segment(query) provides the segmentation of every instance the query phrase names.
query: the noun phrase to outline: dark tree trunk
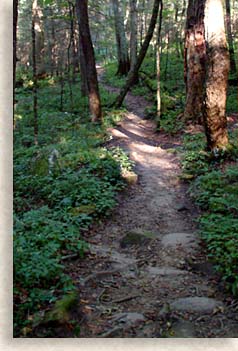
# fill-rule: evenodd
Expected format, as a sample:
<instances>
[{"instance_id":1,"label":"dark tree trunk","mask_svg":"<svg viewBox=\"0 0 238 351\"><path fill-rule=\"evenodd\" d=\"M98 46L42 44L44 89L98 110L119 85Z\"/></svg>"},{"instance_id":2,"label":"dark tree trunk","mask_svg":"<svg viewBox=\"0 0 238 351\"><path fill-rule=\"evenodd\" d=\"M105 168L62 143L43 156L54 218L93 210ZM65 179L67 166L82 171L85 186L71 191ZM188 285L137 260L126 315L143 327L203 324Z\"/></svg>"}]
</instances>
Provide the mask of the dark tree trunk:
<instances>
[{"instance_id":1,"label":"dark tree trunk","mask_svg":"<svg viewBox=\"0 0 238 351\"><path fill-rule=\"evenodd\" d=\"M205 70L206 48L204 34L204 18L205 0L189 0L185 33L184 64L184 75L186 87L186 102L184 114L184 120L191 120L196 123L202 123L203 90L205 75Z\"/></svg>"},{"instance_id":2,"label":"dark tree trunk","mask_svg":"<svg viewBox=\"0 0 238 351\"><path fill-rule=\"evenodd\" d=\"M205 99L203 108L204 110L204 119L208 149L216 153L227 148L228 144L227 121L225 112L226 108L227 85L229 70L229 53L226 40L224 21L224 15L223 11L222 0L206 0L204 25L205 23L205 35L207 51L206 77L205 80ZM214 21L214 10L216 14L216 21Z\"/></svg>"},{"instance_id":3,"label":"dark tree trunk","mask_svg":"<svg viewBox=\"0 0 238 351\"><path fill-rule=\"evenodd\" d=\"M130 40L130 61L131 69L133 69L135 65L137 56L137 27L138 21L137 4L137 0L130 0L130 33L131 31Z\"/></svg>"},{"instance_id":4,"label":"dark tree trunk","mask_svg":"<svg viewBox=\"0 0 238 351\"><path fill-rule=\"evenodd\" d=\"M169 58L169 54L170 38L170 23L169 26L168 31L166 35L167 39L166 46L166 58L165 62L164 77L165 82L167 80L168 70Z\"/></svg>"},{"instance_id":5,"label":"dark tree trunk","mask_svg":"<svg viewBox=\"0 0 238 351\"><path fill-rule=\"evenodd\" d=\"M88 19L88 0L77 0L77 4L79 11L79 21L80 25L79 27L80 35L80 39L85 60L87 64L86 69L89 102L89 106L93 122L97 122L101 120L102 116L101 105L98 84L97 73L96 69L94 51L91 38Z\"/></svg>"},{"instance_id":6,"label":"dark tree trunk","mask_svg":"<svg viewBox=\"0 0 238 351\"><path fill-rule=\"evenodd\" d=\"M160 124L161 110L161 100L160 81L160 56L161 38L161 33L163 9L163 1L161 0L160 10L159 17L158 29L157 38L157 55L156 60L157 78L157 122L158 128Z\"/></svg>"},{"instance_id":7,"label":"dark tree trunk","mask_svg":"<svg viewBox=\"0 0 238 351\"><path fill-rule=\"evenodd\" d=\"M17 29L18 11L18 0L14 0L13 3L13 103L15 103L15 90L16 72L16 66L17 58L16 54L17 48Z\"/></svg>"},{"instance_id":8,"label":"dark tree trunk","mask_svg":"<svg viewBox=\"0 0 238 351\"><path fill-rule=\"evenodd\" d=\"M87 75L86 63L83 51L82 43L80 39L80 23L79 8L78 3L79 5L79 1L76 1L76 12L78 23L79 32L78 49L79 57L80 75L81 91L81 95L84 97L88 95Z\"/></svg>"},{"instance_id":9,"label":"dark tree trunk","mask_svg":"<svg viewBox=\"0 0 238 351\"><path fill-rule=\"evenodd\" d=\"M120 107L127 93L131 87L135 82L138 75L139 70L142 63L146 54L148 48L153 35L157 20L159 9L161 2L161 0L154 0L154 2L152 14L147 34L141 48L134 68L129 72L125 85L121 90L118 96L115 101L114 105L117 107Z\"/></svg>"},{"instance_id":10,"label":"dark tree trunk","mask_svg":"<svg viewBox=\"0 0 238 351\"><path fill-rule=\"evenodd\" d=\"M115 25L115 30L117 47L118 61L118 66L117 75L127 75L130 69L130 64L128 52L128 47L127 43L123 17L122 10L119 4L118 0L112 0L113 2L113 6Z\"/></svg>"},{"instance_id":11,"label":"dark tree trunk","mask_svg":"<svg viewBox=\"0 0 238 351\"><path fill-rule=\"evenodd\" d=\"M80 74L81 90L81 94L82 96L86 96L88 95L88 91L87 74L85 58L83 53L82 44L80 40L79 41L79 56L80 70Z\"/></svg>"},{"instance_id":12,"label":"dark tree trunk","mask_svg":"<svg viewBox=\"0 0 238 351\"><path fill-rule=\"evenodd\" d=\"M35 145L38 145L38 106L37 85L37 71L36 50L36 34L35 27L37 12L37 0L33 0L32 15L32 56L33 76L33 105L34 125L34 141Z\"/></svg>"},{"instance_id":13,"label":"dark tree trunk","mask_svg":"<svg viewBox=\"0 0 238 351\"><path fill-rule=\"evenodd\" d=\"M230 58L230 68L232 73L236 73L236 66L234 50L233 40L231 28L231 15L230 4L230 0L227 0L225 1L226 5L226 25L228 42Z\"/></svg>"}]
</instances>

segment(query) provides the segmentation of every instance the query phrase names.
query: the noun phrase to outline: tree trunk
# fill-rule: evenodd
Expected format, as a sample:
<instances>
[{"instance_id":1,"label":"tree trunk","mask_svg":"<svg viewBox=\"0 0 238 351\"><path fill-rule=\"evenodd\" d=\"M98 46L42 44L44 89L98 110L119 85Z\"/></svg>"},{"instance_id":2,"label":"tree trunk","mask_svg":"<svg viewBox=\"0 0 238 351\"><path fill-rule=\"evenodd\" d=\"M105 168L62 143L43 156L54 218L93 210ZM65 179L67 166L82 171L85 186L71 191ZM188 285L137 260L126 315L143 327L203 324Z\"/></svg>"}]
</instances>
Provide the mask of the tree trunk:
<instances>
[{"instance_id":1,"label":"tree trunk","mask_svg":"<svg viewBox=\"0 0 238 351\"><path fill-rule=\"evenodd\" d=\"M16 72L16 66L17 58L16 54L17 48L17 29L18 11L18 0L14 0L13 3L13 104L15 104L15 90Z\"/></svg>"},{"instance_id":2,"label":"tree trunk","mask_svg":"<svg viewBox=\"0 0 238 351\"><path fill-rule=\"evenodd\" d=\"M163 1L161 0L159 18L158 28L157 39L157 58L156 62L157 74L157 123L158 127L160 126L161 108L161 100L160 81L160 55L161 37L161 29L162 23L163 5Z\"/></svg>"},{"instance_id":3,"label":"tree trunk","mask_svg":"<svg viewBox=\"0 0 238 351\"><path fill-rule=\"evenodd\" d=\"M136 63L137 55L137 25L138 19L137 4L137 0L130 0L130 33L131 31L130 40L130 59L131 69L133 69Z\"/></svg>"},{"instance_id":4,"label":"tree trunk","mask_svg":"<svg viewBox=\"0 0 238 351\"><path fill-rule=\"evenodd\" d=\"M34 6L33 4L34 12L34 20L35 26L34 24L35 38L35 55L36 61L37 73L38 77L42 77L46 72L44 58L44 53L45 49L44 44L44 31L42 23L42 20L43 14L38 2L38 0L33 0Z\"/></svg>"},{"instance_id":5,"label":"tree trunk","mask_svg":"<svg viewBox=\"0 0 238 351\"><path fill-rule=\"evenodd\" d=\"M215 154L220 150L224 150L228 145L227 122L225 113L228 75L229 71L229 52L227 46L224 23L224 15L223 11L222 0L206 0L204 24L205 26L205 36L207 51L207 59L206 72L205 87L204 116L205 129L207 138L207 143L208 149L212 150ZM214 18L214 13L216 14Z\"/></svg>"},{"instance_id":6,"label":"tree trunk","mask_svg":"<svg viewBox=\"0 0 238 351\"><path fill-rule=\"evenodd\" d=\"M53 11L51 7L50 9L50 14L51 18L50 22L51 32L50 44L51 56L51 75L53 76L55 72L56 69L57 71L57 64L56 51L57 43L56 45L55 28L53 16Z\"/></svg>"},{"instance_id":7,"label":"tree trunk","mask_svg":"<svg viewBox=\"0 0 238 351\"><path fill-rule=\"evenodd\" d=\"M205 66L206 48L204 34L204 18L205 0L189 0L185 33L184 65L184 75L186 87L186 102L184 114L184 120L191 120L196 123L202 123L203 90L205 75Z\"/></svg>"},{"instance_id":8,"label":"tree trunk","mask_svg":"<svg viewBox=\"0 0 238 351\"><path fill-rule=\"evenodd\" d=\"M86 96L88 95L87 75L86 63L83 51L82 43L80 37L80 23L79 8L78 3L79 5L79 1L76 1L76 12L78 23L79 33L78 48L79 58L80 74L81 92L81 96L85 97Z\"/></svg>"},{"instance_id":9,"label":"tree trunk","mask_svg":"<svg viewBox=\"0 0 238 351\"><path fill-rule=\"evenodd\" d=\"M227 34L229 50L230 58L230 68L232 73L236 74L236 65L235 58L233 41L231 27L231 15L230 4L230 0L226 0L225 2L226 6L226 22Z\"/></svg>"},{"instance_id":10,"label":"tree trunk","mask_svg":"<svg viewBox=\"0 0 238 351\"><path fill-rule=\"evenodd\" d=\"M138 75L139 70L145 56L154 32L154 29L156 25L158 15L159 7L161 3L161 0L154 0L154 2L152 14L148 31L142 46L139 53L134 69L131 70L128 75L125 85L121 90L119 94L114 103L115 107L120 107L126 95L130 88L134 83Z\"/></svg>"},{"instance_id":11,"label":"tree trunk","mask_svg":"<svg viewBox=\"0 0 238 351\"><path fill-rule=\"evenodd\" d=\"M118 62L118 66L117 75L127 75L130 69L130 64L128 52L128 48L125 31L122 10L119 4L119 0L112 0L113 4L114 17L115 23L115 29L117 48Z\"/></svg>"},{"instance_id":12,"label":"tree trunk","mask_svg":"<svg viewBox=\"0 0 238 351\"><path fill-rule=\"evenodd\" d=\"M169 59L169 55L170 39L170 24L169 22L168 32L166 34L166 54L165 63L164 76L164 80L167 81L168 69Z\"/></svg>"},{"instance_id":13,"label":"tree trunk","mask_svg":"<svg viewBox=\"0 0 238 351\"><path fill-rule=\"evenodd\" d=\"M37 0L34 0L32 6L32 56L33 76L33 105L34 125L34 141L35 145L38 145L38 111L37 82L37 69L36 48L36 29L35 29L37 21L38 16L37 9L38 9Z\"/></svg>"},{"instance_id":14,"label":"tree trunk","mask_svg":"<svg viewBox=\"0 0 238 351\"><path fill-rule=\"evenodd\" d=\"M98 84L96 67L95 62L94 50L93 48L89 26L88 17L88 0L77 0L77 4L79 11L79 21L80 25L79 27L80 35L80 39L85 60L87 64L86 69L87 82L88 88L89 106L92 118L92 122L97 122L101 120L102 116L101 105Z\"/></svg>"}]
</instances>

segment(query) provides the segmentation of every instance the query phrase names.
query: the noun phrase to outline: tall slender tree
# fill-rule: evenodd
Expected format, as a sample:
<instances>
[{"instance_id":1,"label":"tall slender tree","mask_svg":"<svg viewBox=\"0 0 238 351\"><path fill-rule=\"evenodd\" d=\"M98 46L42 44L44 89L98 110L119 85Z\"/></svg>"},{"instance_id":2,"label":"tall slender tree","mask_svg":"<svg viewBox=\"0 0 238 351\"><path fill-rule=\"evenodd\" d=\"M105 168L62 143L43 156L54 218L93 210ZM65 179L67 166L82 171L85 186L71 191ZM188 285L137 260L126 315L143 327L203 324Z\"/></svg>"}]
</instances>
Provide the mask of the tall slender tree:
<instances>
[{"instance_id":1,"label":"tall slender tree","mask_svg":"<svg viewBox=\"0 0 238 351\"><path fill-rule=\"evenodd\" d=\"M236 66L234 48L233 39L231 27L231 13L230 0L226 0L225 2L226 6L226 22L227 36L229 49L230 59L230 68L232 73L236 73Z\"/></svg>"},{"instance_id":2,"label":"tall slender tree","mask_svg":"<svg viewBox=\"0 0 238 351\"><path fill-rule=\"evenodd\" d=\"M86 64L86 73L88 90L89 106L91 114L92 122L98 122L101 120L102 116L101 104L99 92L97 74L95 60L94 51L90 32L88 16L88 0L76 0L78 9L79 21L80 27L79 25L80 38L82 49Z\"/></svg>"},{"instance_id":3,"label":"tall slender tree","mask_svg":"<svg viewBox=\"0 0 238 351\"><path fill-rule=\"evenodd\" d=\"M130 0L130 61L131 69L133 69L136 63L137 53L137 32L138 21L137 0Z\"/></svg>"},{"instance_id":4,"label":"tall slender tree","mask_svg":"<svg viewBox=\"0 0 238 351\"><path fill-rule=\"evenodd\" d=\"M122 4L117 0L112 0L114 15L115 26L116 42L117 46L118 64L117 75L125 75L129 72L130 68L130 64L128 52L128 47L125 30L124 23L124 18L122 10Z\"/></svg>"},{"instance_id":5,"label":"tall slender tree","mask_svg":"<svg viewBox=\"0 0 238 351\"><path fill-rule=\"evenodd\" d=\"M81 93L82 96L87 96L88 94L87 72L86 67L86 63L83 51L82 42L79 38L78 43L78 51L79 57L80 75ZM79 1L76 1L76 13L78 22L79 34L80 32L80 17L79 13L80 13L79 5Z\"/></svg>"},{"instance_id":6,"label":"tall slender tree","mask_svg":"<svg viewBox=\"0 0 238 351\"><path fill-rule=\"evenodd\" d=\"M36 44L36 25L38 22L38 4L37 0L33 0L32 7L32 57L33 77L33 105L34 125L34 141L35 145L38 145L38 104L37 85L38 81L37 77L38 71L37 72Z\"/></svg>"},{"instance_id":7,"label":"tall slender tree","mask_svg":"<svg viewBox=\"0 0 238 351\"><path fill-rule=\"evenodd\" d=\"M163 1L161 0L159 18L158 28L157 37L157 52L156 59L157 77L157 123L159 127L160 122L161 112L161 99L160 80L160 57L161 39L161 29L162 25L163 9Z\"/></svg>"},{"instance_id":8,"label":"tall slender tree","mask_svg":"<svg viewBox=\"0 0 238 351\"><path fill-rule=\"evenodd\" d=\"M119 107L121 106L126 95L129 90L133 85L137 78L139 70L144 59L151 40L152 39L157 20L159 9L161 2L161 0L154 0L152 15L150 20L150 24L144 41L140 50L136 63L134 67L129 73L126 82L124 86L121 90L114 103L115 107Z\"/></svg>"}]
</instances>

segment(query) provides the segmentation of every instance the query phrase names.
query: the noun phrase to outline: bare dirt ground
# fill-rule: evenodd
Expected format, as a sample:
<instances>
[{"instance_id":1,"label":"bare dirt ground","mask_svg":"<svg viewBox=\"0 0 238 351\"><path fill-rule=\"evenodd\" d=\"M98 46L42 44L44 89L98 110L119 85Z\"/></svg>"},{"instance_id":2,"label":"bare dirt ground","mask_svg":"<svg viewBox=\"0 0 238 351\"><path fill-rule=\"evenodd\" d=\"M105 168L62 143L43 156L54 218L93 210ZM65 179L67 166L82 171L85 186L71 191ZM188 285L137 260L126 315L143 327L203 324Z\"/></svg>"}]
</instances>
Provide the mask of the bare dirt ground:
<instances>
[{"instance_id":1,"label":"bare dirt ground","mask_svg":"<svg viewBox=\"0 0 238 351\"><path fill-rule=\"evenodd\" d=\"M213 266L206 261L205 249L200 241L195 222L197 212L186 194L187 186L179 178L181 171L179 165L180 153L169 150L180 145L179 139L156 133L154 123L144 119L144 110L148 103L145 99L128 93L126 100L128 112L120 125L110 131L113 137L111 144L120 146L129 152L131 159L135 161L135 171L138 176L138 181L118 197L119 204L108 219L103 224L94 226L88 235L88 240L91 244L90 252L84 261L71 261L67 269L78 283L82 318L80 328L80 337L128 338L194 337L210 338L221 337L238 337L238 302L225 293L219 277L214 271ZM113 92L116 88L106 87Z\"/></svg>"}]
</instances>

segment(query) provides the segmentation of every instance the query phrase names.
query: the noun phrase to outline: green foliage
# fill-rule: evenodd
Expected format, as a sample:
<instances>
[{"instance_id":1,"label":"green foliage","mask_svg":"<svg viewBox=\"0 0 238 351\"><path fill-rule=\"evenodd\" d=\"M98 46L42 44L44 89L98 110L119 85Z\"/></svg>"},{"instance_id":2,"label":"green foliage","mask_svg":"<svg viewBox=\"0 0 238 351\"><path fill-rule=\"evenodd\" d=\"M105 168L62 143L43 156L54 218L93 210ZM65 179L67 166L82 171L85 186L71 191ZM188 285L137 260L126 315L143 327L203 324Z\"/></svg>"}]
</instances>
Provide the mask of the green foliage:
<instances>
[{"instance_id":1,"label":"green foliage","mask_svg":"<svg viewBox=\"0 0 238 351\"><path fill-rule=\"evenodd\" d=\"M162 131L166 131L164 132L168 133L172 135L175 134L183 128L184 124L181 120L179 110L174 110L176 111L170 111L164 114L162 114L159 123L159 129Z\"/></svg>"},{"instance_id":2,"label":"green foliage","mask_svg":"<svg viewBox=\"0 0 238 351\"><path fill-rule=\"evenodd\" d=\"M103 78L104 78L105 83L118 88L122 88L124 86L125 82L125 77L116 75L117 69L117 64L116 60L105 65L105 73Z\"/></svg>"},{"instance_id":3,"label":"green foliage","mask_svg":"<svg viewBox=\"0 0 238 351\"><path fill-rule=\"evenodd\" d=\"M206 243L209 251L209 257L216 262L216 268L222 275L227 284L227 287L231 290L234 295L238 295L238 218L228 214L224 216L223 214L217 213L212 213L202 216L200 221L202 236Z\"/></svg>"},{"instance_id":4,"label":"green foliage","mask_svg":"<svg viewBox=\"0 0 238 351\"><path fill-rule=\"evenodd\" d=\"M115 196L117 191L126 186L121 175L124 170L131 170L132 164L129 160L127 155L122 149L113 147L108 149L104 146L110 139L105 128L115 125L123 118L124 111L107 111L103 126L90 123L87 111L85 98L81 98L79 94L80 89L75 87L74 106L71 106L69 90L65 86L64 105L64 111L59 110L59 86L56 80L47 79L40 84L38 100L39 106L39 146L34 146L33 127L33 112L31 106L32 100L31 91L23 87L17 88L17 95L18 103L16 113L16 126L14 142L14 281L14 330L15 336L23 335L24 328L31 328L33 318L27 320L27 315L39 316L39 309L45 309L47 305L69 290L74 289L74 283L64 272L63 256L75 254L82 258L89 247L81 235L92 223L109 214L116 203ZM102 92L104 101L108 100L108 93Z\"/></svg>"},{"instance_id":5,"label":"green foliage","mask_svg":"<svg viewBox=\"0 0 238 351\"><path fill-rule=\"evenodd\" d=\"M208 152L204 151L205 147L205 137L203 133L192 134L194 135L185 134L183 142L185 150L181 163L182 167L184 173L189 174L195 176L203 174L208 171L209 167L209 162L210 156Z\"/></svg>"},{"instance_id":6,"label":"green foliage","mask_svg":"<svg viewBox=\"0 0 238 351\"><path fill-rule=\"evenodd\" d=\"M236 143L229 153L218 159L214 159L210 153L204 151L205 145L205 139L203 134L199 133L195 135L186 135L184 138L185 151L182 163L183 171L192 175L195 180L191 183L190 190L190 195L194 198L196 203L204 212L199 219L201 234L203 239L206 243L208 251L208 255L213 262L215 262L217 270L221 273L227 287L234 295L238 295L238 173L237 162L238 156ZM234 134L230 134L231 140L234 144ZM231 165L224 165L230 159Z\"/></svg>"},{"instance_id":7,"label":"green foliage","mask_svg":"<svg viewBox=\"0 0 238 351\"><path fill-rule=\"evenodd\" d=\"M237 91L237 86L230 86L228 89L227 102L226 109L228 114L236 112L237 114L238 108ZM234 78L237 79L237 78L238 77Z\"/></svg>"},{"instance_id":8,"label":"green foliage","mask_svg":"<svg viewBox=\"0 0 238 351\"><path fill-rule=\"evenodd\" d=\"M62 274L63 267L60 262L62 254L65 250L71 252L77 253L82 257L87 247L86 243L80 239L79 230L68 221L62 221L58 220L58 213L53 211L46 206L43 206L38 209L26 212L21 216L15 215L14 226L14 268L15 272L14 276L16 284L20 284L26 288L32 288L37 287L46 288L51 286L52 281L58 280L60 274Z\"/></svg>"}]
</instances>

